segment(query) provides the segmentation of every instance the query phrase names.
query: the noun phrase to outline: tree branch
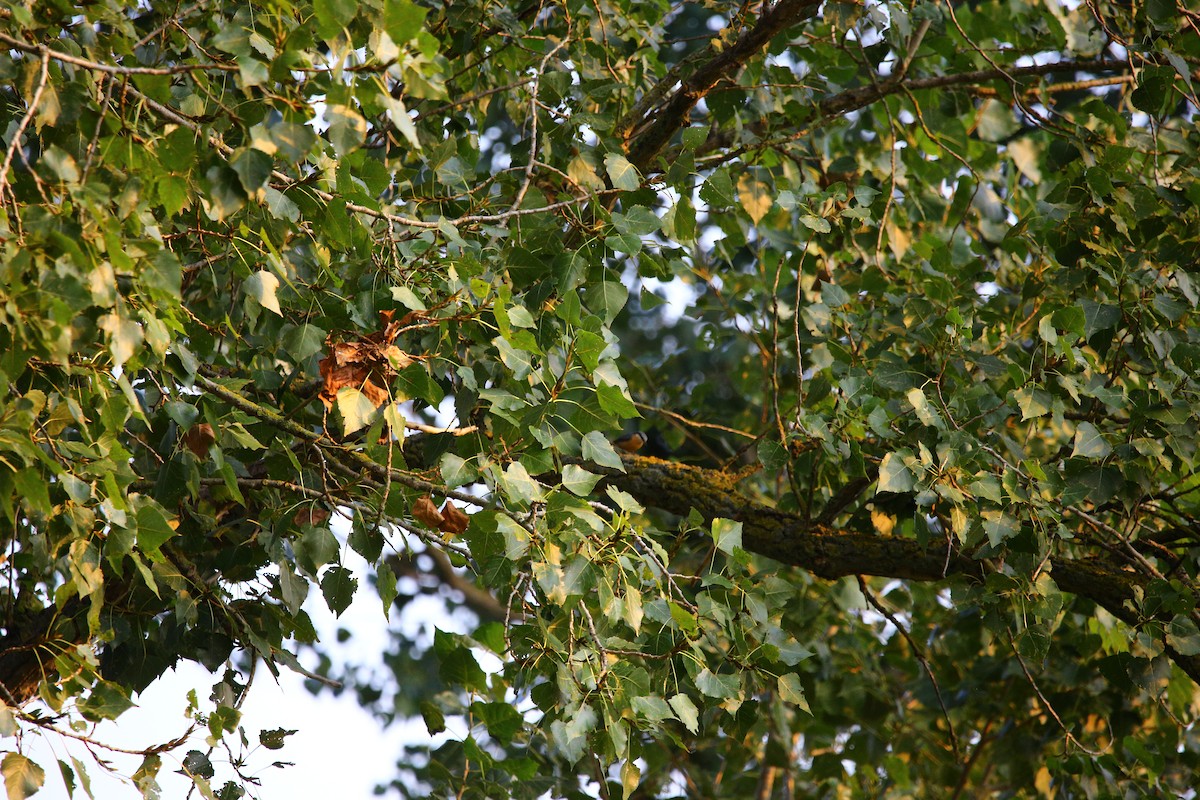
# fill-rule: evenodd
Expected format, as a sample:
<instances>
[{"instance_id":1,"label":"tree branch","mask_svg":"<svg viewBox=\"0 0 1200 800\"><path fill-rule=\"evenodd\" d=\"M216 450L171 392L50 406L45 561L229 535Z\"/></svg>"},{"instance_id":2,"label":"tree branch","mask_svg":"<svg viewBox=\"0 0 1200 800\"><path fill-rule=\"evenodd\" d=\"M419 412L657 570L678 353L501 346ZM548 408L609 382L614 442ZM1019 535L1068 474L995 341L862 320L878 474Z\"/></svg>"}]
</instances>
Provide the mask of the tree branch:
<instances>
[{"instance_id":1,"label":"tree branch","mask_svg":"<svg viewBox=\"0 0 1200 800\"><path fill-rule=\"evenodd\" d=\"M646 109L639 120L625 120L626 148L630 163L643 170L679 130L687 125L690 112L718 82L738 70L776 35L813 15L821 3L817 0L779 0L765 11L753 27L742 31L733 43L721 49L711 42L697 59L701 65L685 79L661 107ZM677 75L673 70L647 94L651 97L660 96L676 82ZM634 109L641 110L642 103Z\"/></svg>"},{"instance_id":2,"label":"tree branch","mask_svg":"<svg viewBox=\"0 0 1200 800\"><path fill-rule=\"evenodd\" d=\"M589 464L587 469L605 474L612 485L627 492L646 505L684 516L694 509L706 519L725 518L743 523L743 549L807 570L820 578L831 580L854 574L933 582L956 576L982 581L987 570L984 563L939 543L923 544L914 539L837 529L818 522L806 522L801 516L757 503L738 493L731 475L656 459L625 455L626 473ZM1050 573L1061 590L1090 600L1135 628L1142 620L1132 604L1144 587L1144 578L1100 558L1076 559L1058 556L1050 559ZM1200 657L1183 655L1164 640L1163 649L1182 670L1200 685Z\"/></svg>"},{"instance_id":3,"label":"tree branch","mask_svg":"<svg viewBox=\"0 0 1200 800\"><path fill-rule=\"evenodd\" d=\"M801 123L798 130L774 138L762 139L706 159L705 164L710 167L737 157L749 151L786 144L807 136L817 128L844 115L866 107L890 95L923 90L962 86L982 94L987 94L975 87L979 84L1002 79L1007 80L1046 75L1058 72L1128 71L1130 66L1128 62L1109 59L1060 62L999 69L987 69L955 74L910 78L899 75L872 84L851 88L820 100L816 105L813 116ZM696 154L710 154L732 143L732 133L726 129L712 132L706 142L697 149ZM1115 81L1112 77L1095 81L1075 81L1070 84L1075 88L1086 88L1086 84L1109 85ZM750 126L749 130L760 137L771 133L759 126ZM991 90L997 97L1001 92Z\"/></svg>"}]
</instances>

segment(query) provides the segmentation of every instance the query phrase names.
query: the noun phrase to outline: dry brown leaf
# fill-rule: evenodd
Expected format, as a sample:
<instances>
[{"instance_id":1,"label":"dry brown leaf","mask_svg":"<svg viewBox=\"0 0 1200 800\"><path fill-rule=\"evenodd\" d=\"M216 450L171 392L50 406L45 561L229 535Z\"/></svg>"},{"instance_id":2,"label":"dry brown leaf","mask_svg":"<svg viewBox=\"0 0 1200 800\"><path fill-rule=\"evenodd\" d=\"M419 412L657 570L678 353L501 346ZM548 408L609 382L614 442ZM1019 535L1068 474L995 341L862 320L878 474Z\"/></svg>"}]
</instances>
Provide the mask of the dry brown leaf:
<instances>
[{"instance_id":1,"label":"dry brown leaf","mask_svg":"<svg viewBox=\"0 0 1200 800\"><path fill-rule=\"evenodd\" d=\"M390 396L387 388L395 377L398 371L416 361L411 356L390 343L377 343L368 337L358 342L327 342L328 355L318 363L323 385L320 396L327 409L335 405L338 390L345 387L358 389L378 408L389 401Z\"/></svg>"},{"instance_id":2,"label":"dry brown leaf","mask_svg":"<svg viewBox=\"0 0 1200 800\"><path fill-rule=\"evenodd\" d=\"M199 458L205 458L211 446L215 441L215 431L209 423L200 423L195 425L183 434L182 441L185 446Z\"/></svg>"},{"instance_id":3,"label":"dry brown leaf","mask_svg":"<svg viewBox=\"0 0 1200 800\"><path fill-rule=\"evenodd\" d=\"M429 495L425 495L414 502L411 508L412 516L419 521L432 528L441 530L445 520L442 514L440 513Z\"/></svg>"},{"instance_id":4,"label":"dry brown leaf","mask_svg":"<svg viewBox=\"0 0 1200 800\"><path fill-rule=\"evenodd\" d=\"M466 514L453 505L451 501L447 500L441 510L441 514L444 519L439 529L444 532L456 535L460 535L467 529L470 519Z\"/></svg>"},{"instance_id":5,"label":"dry brown leaf","mask_svg":"<svg viewBox=\"0 0 1200 800\"><path fill-rule=\"evenodd\" d=\"M330 512L321 506L313 505L311 506L303 507L297 511L293 517L294 524L298 526L309 525L315 527L319 527L328 520L330 516Z\"/></svg>"}]
</instances>

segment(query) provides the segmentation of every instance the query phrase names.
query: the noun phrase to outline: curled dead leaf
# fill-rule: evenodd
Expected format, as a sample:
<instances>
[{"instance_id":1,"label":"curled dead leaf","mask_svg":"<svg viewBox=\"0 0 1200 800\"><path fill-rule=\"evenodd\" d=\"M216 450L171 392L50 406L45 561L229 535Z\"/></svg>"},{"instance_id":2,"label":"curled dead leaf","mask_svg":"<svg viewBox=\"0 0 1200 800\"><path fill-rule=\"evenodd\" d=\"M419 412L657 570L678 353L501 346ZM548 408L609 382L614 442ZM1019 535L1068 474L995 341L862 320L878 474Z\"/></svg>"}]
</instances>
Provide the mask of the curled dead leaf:
<instances>
[{"instance_id":1,"label":"curled dead leaf","mask_svg":"<svg viewBox=\"0 0 1200 800\"><path fill-rule=\"evenodd\" d=\"M198 458L205 458L211 445L215 442L215 431L209 423L200 423L193 426L182 435L182 443Z\"/></svg>"},{"instance_id":2,"label":"curled dead leaf","mask_svg":"<svg viewBox=\"0 0 1200 800\"><path fill-rule=\"evenodd\" d=\"M460 535L467 529L470 519L466 514L453 505L451 501L447 500L441 510L441 514L444 518L442 523L439 527L440 531L456 535Z\"/></svg>"},{"instance_id":3,"label":"curled dead leaf","mask_svg":"<svg viewBox=\"0 0 1200 800\"><path fill-rule=\"evenodd\" d=\"M413 357L396 346L395 341L403 324L392 319L394 312L384 310L380 315L380 330L351 342L334 342L331 336L326 342L327 355L318 364L323 383L320 396L327 409L333 408L339 389L349 387L357 389L377 407L384 405L390 398L388 389L397 372L415 361Z\"/></svg>"},{"instance_id":4,"label":"curled dead leaf","mask_svg":"<svg viewBox=\"0 0 1200 800\"><path fill-rule=\"evenodd\" d=\"M429 527L440 530L445 522L444 516L440 513L429 495L424 495L413 503L411 509L412 516Z\"/></svg>"}]
</instances>

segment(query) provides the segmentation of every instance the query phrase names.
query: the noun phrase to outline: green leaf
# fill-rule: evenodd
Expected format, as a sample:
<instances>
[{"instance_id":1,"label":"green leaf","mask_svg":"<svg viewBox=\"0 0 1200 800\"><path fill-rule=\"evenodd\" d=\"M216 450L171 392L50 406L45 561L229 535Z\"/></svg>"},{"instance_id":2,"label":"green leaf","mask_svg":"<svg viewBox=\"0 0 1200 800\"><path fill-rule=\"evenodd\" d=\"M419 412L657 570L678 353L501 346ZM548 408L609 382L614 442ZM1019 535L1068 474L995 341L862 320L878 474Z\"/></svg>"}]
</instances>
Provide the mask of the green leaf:
<instances>
[{"instance_id":1,"label":"green leaf","mask_svg":"<svg viewBox=\"0 0 1200 800\"><path fill-rule=\"evenodd\" d=\"M507 516L502 515L496 518L497 528L503 537L505 544L505 556L511 560L517 560L525 556L529 548L530 539L529 532Z\"/></svg>"},{"instance_id":2,"label":"green leaf","mask_svg":"<svg viewBox=\"0 0 1200 800\"><path fill-rule=\"evenodd\" d=\"M75 789L74 770L65 761L58 759L57 761L60 771L60 775L67 790L68 799L72 797Z\"/></svg>"},{"instance_id":3,"label":"green leaf","mask_svg":"<svg viewBox=\"0 0 1200 800\"><path fill-rule=\"evenodd\" d=\"M582 497L590 496L596 483L600 480L601 476L589 472L577 465L568 465L563 468L562 481L563 486L575 495Z\"/></svg>"},{"instance_id":4,"label":"green leaf","mask_svg":"<svg viewBox=\"0 0 1200 800\"><path fill-rule=\"evenodd\" d=\"M1002 512L989 510L982 512L984 530L988 537L990 544L994 547L1017 535L1021 529L1018 520Z\"/></svg>"},{"instance_id":5,"label":"green leaf","mask_svg":"<svg viewBox=\"0 0 1200 800\"><path fill-rule=\"evenodd\" d=\"M1195 656L1200 655L1200 630L1194 620L1185 616L1177 616L1172 619L1167 632L1167 643L1173 648L1185 656Z\"/></svg>"},{"instance_id":6,"label":"green leaf","mask_svg":"<svg viewBox=\"0 0 1200 800\"><path fill-rule=\"evenodd\" d=\"M831 229L830 223L823 218L809 214L802 214L799 218L800 223L806 227L818 233L829 233Z\"/></svg>"},{"instance_id":7,"label":"green leaf","mask_svg":"<svg viewBox=\"0 0 1200 800\"><path fill-rule=\"evenodd\" d=\"M242 187L248 196L254 197L258 191L264 187L270 177L273 166L273 160L268 154L256 149L245 148L237 152L231 161L230 165L239 178Z\"/></svg>"},{"instance_id":8,"label":"green leaf","mask_svg":"<svg viewBox=\"0 0 1200 800\"><path fill-rule=\"evenodd\" d=\"M722 168L715 171L705 181L700 191L700 198L711 207L716 208L725 207L733 204L734 200L733 185L728 168Z\"/></svg>"},{"instance_id":9,"label":"green leaf","mask_svg":"<svg viewBox=\"0 0 1200 800\"><path fill-rule=\"evenodd\" d=\"M118 684L102 680L94 685L88 697L79 702L79 708L82 715L92 721L98 721L104 719L113 720L135 705L130 699L126 688Z\"/></svg>"},{"instance_id":10,"label":"green leaf","mask_svg":"<svg viewBox=\"0 0 1200 800\"><path fill-rule=\"evenodd\" d=\"M903 493L911 491L915 485L915 478L903 461L905 451L887 452L880 464L877 494L883 492ZM910 458L912 454L907 454Z\"/></svg>"},{"instance_id":11,"label":"green leaf","mask_svg":"<svg viewBox=\"0 0 1200 800\"><path fill-rule=\"evenodd\" d=\"M280 593L286 607L292 615L298 614L309 591L309 582L295 573L289 564L282 562L279 566Z\"/></svg>"},{"instance_id":12,"label":"green leaf","mask_svg":"<svg viewBox=\"0 0 1200 800\"><path fill-rule=\"evenodd\" d=\"M415 38L422 28L428 10L408 0L385 0L383 14L383 26L392 40L398 44L403 44Z\"/></svg>"},{"instance_id":13,"label":"green leaf","mask_svg":"<svg viewBox=\"0 0 1200 800\"><path fill-rule=\"evenodd\" d=\"M699 632L699 623L696 614L684 608L673 601L668 602L668 604L672 619L675 623L684 633L690 637L696 636Z\"/></svg>"},{"instance_id":14,"label":"green leaf","mask_svg":"<svg viewBox=\"0 0 1200 800\"><path fill-rule=\"evenodd\" d=\"M513 499L523 503L530 503L542 501L544 495L542 487L532 477L524 465L519 462L513 462L508 465L501 477L501 481L507 494Z\"/></svg>"},{"instance_id":15,"label":"green leaf","mask_svg":"<svg viewBox=\"0 0 1200 800\"><path fill-rule=\"evenodd\" d=\"M385 562L377 567L376 577L376 587L384 610L385 618L390 620L390 612L399 593L397 586L397 577L391 566Z\"/></svg>"},{"instance_id":16,"label":"green leaf","mask_svg":"<svg viewBox=\"0 0 1200 800\"><path fill-rule=\"evenodd\" d=\"M472 713L487 727L489 733L503 744L508 745L513 739L524 727L524 720L520 713L510 703L504 702L482 703L477 702L471 704Z\"/></svg>"},{"instance_id":17,"label":"green leaf","mask_svg":"<svg viewBox=\"0 0 1200 800\"><path fill-rule=\"evenodd\" d=\"M443 479L449 488L456 488L472 482L478 479L478 472L466 460L452 453L447 453L441 457L440 468Z\"/></svg>"},{"instance_id":18,"label":"green leaf","mask_svg":"<svg viewBox=\"0 0 1200 800\"><path fill-rule=\"evenodd\" d=\"M163 512L153 501L146 501L137 509L137 543L140 550L153 561L163 562L164 558L160 551L161 546L175 536L176 532Z\"/></svg>"},{"instance_id":19,"label":"green leaf","mask_svg":"<svg viewBox=\"0 0 1200 800\"><path fill-rule=\"evenodd\" d=\"M676 716L692 734L696 734L699 730L699 711L691 699L686 695L681 693L673 696L668 701Z\"/></svg>"},{"instance_id":20,"label":"green leaf","mask_svg":"<svg viewBox=\"0 0 1200 800\"><path fill-rule=\"evenodd\" d=\"M337 104L329 106L326 110L326 116L329 122L328 136L338 156L343 158L364 144L368 127L365 119L353 109L345 105Z\"/></svg>"},{"instance_id":21,"label":"green leaf","mask_svg":"<svg viewBox=\"0 0 1200 800\"><path fill-rule=\"evenodd\" d=\"M1112 448L1098 429L1091 422L1082 422L1077 426L1074 441L1073 457L1096 458L1105 458L1112 452Z\"/></svg>"},{"instance_id":22,"label":"green leaf","mask_svg":"<svg viewBox=\"0 0 1200 800\"><path fill-rule=\"evenodd\" d=\"M589 288L585 294L585 301L589 309L601 316L606 324L611 324L625 305L628 299L628 290L624 285L610 281L603 281Z\"/></svg>"},{"instance_id":23,"label":"green leaf","mask_svg":"<svg viewBox=\"0 0 1200 800\"><path fill-rule=\"evenodd\" d=\"M334 38L356 15L358 8L358 3L353 0L314 0L313 7L316 17L318 30L323 39L329 40Z\"/></svg>"},{"instance_id":24,"label":"green leaf","mask_svg":"<svg viewBox=\"0 0 1200 800\"><path fill-rule=\"evenodd\" d=\"M319 568L332 561L336 557L341 545L326 526L306 526L304 532L294 543L296 561L299 566L311 575L315 575Z\"/></svg>"},{"instance_id":25,"label":"green leaf","mask_svg":"<svg viewBox=\"0 0 1200 800\"><path fill-rule=\"evenodd\" d=\"M182 765L183 771L190 776L194 776L206 779L212 778L215 774L215 770L208 756L200 750L190 750L185 756Z\"/></svg>"},{"instance_id":26,"label":"green leaf","mask_svg":"<svg viewBox=\"0 0 1200 800\"><path fill-rule=\"evenodd\" d=\"M596 430L585 435L582 441L582 454L583 458L604 467L612 468L624 472L624 465L609 440Z\"/></svg>"},{"instance_id":27,"label":"green leaf","mask_svg":"<svg viewBox=\"0 0 1200 800\"><path fill-rule=\"evenodd\" d=\"M742 539L743 527L741 522L718 518L713 520L711 527L711 534L717 549L728 554L732 554L734 550L742 547Z\"/></svg>"},{"instance_id":28,"label":"green leaf","mask_svg":"<svg viewBox=\"0 0 1200 800\"><path fill-rule=\"evenodd\" d=\"M638 716L650 721L655 722L674 718L674 713L670 705L660 696L656 694L643 697L633 697L631 705L632 709Z\"/></svg>"},{"instance_id":29,"label":"green leaf","mask_svg":"<svg viewBox=\"0 0 1200 800\"><path fill-rule=\"evenodd\" d=\"M298 733L298 730L292 729L276 728L269 730L261 730L259 734L259 743L265 748L269 750L281 750L285 745L285 741L287 737Z\"/></svg>"},{"instance_id":30,"label":"green leaf","mask_svg":"<svg viewBox=\"0 0 1200 800\"><path fill-rule=\"evenodd\" d=\"M626 391L619 386L601 381L596 388L596 396L601 409L605 412L621 419L637 418L641 416ZM600 365L596 372L597 378L601 375L600 371L604 365Z\"/></svg>"},{"instance_id":31,"label":"green leaf","mask_svg":"<svg viewBox=\"0 0 1200 800\"><path fill-rule=\"evenodd\" d=\"M335 616L340 616L351 603L358 584L351 571L338 565L327 570L321 580L322 593L330 610L334 612Z\"/></svg>"},{"instance_id":32,"label":"green leaf","mask_svg":"<svg viewBox=\"0 0 1200 800\"><path fill-rule=\"evenodd\" d=\"M1038 387L1030 386L1013 391L1013 397L1016 401L1022 413L1022 421L1039 417L1049 413L1051 398L1048 392Z\"/></svg>"},{"instance_id":33,"label":"green leaf","mask_svg":"<svg viewBox=\"0 0 1200 800\"><path fill-rule=\"evenodd\" d=\"M741 684L737 677L733 675L712 673L709 669L705 668L696 676L696 686L705 696L721 699L730 699L739 697L741 693Z\"/></svg>"},{"instance_id":34,"label":"green leaf","mask_svg":"<svg viewBox=\"0 0 1200 800\"><path fill-rule=\"evenodd\" d=\"M773 439L765 438L758 443L757 452L760 463L768 473L780 473L786 468L790 461L790 457L787 450L778 442Z\"/></svg>"},{"instance_id":35,"label":"green leaf","mask_svg":"<svg viewBox=\"0 0 1200 800\"><path fill-rule=\"evenodd\" d=\"M1089 339L1100 331L1112 328L1120 322L1122 316L1120 308L1109 304L1099 303L1089 299L1083 299L1078 303L1084 315L1084 322L1085 336Z\"/></svg>"},{"instance_id":36,"label":"green leaf","mask_svg":"<svg viewBox=\"0 0 1200 800\"><path fill-rule=\"evenodd\" d=\"M213 221L222 221L232 216L244 206L246 197L241 188L240 178L233 170L222 166L213 166L204 174L209 184L209 191L201 199L207 214Z\"/></svg>"},{"instance_id":37,"label":"green leaf","mask_svg":"<svg viewBox=\"0 0 1200 800\"><path fill-rule=\"evenodd\" d=\"M269 145L278 149L279 154L286 163L300 163L308 157L319 138L313 129L309 126L285 120L281 120L271 125L268 131Z\"/></svg>"},{"instance_id":38,"label":"green leaf","mask_svg":"<svg viewBox=\"0 0 1200 800\"><path fill-rule=\"evenodd\" d=\"M441 666L440 677L449 684L462 686L464 689L482 691L487 688L487 678L471 651L458 644L455 637L440 630L435 630L435 651Z\"/></svg>"}]
</instances>

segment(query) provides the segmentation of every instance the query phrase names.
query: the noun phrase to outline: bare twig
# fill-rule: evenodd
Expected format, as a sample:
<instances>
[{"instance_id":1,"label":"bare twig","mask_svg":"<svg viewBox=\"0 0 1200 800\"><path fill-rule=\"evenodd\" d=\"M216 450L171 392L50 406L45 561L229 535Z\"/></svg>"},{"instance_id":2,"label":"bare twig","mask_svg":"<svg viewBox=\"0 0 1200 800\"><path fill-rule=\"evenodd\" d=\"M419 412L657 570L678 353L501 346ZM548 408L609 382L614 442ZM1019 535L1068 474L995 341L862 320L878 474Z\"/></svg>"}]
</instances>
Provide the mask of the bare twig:
<instances>
[{"instance_id":1,"label":"bare twig","mask_svg":"<svg viewBox=\"0 0 1200 800\"><path fill-rule=\"evenodd\" d=\"M949 716L938 682L926 657L921 649L895 615L883 605L881 601L873 595L863 576L856 576L860 590L871 606L888 620L905 640L914 656L921 665L929 679L933 689L943 717L947 724L954 757L956 763L961 763L962 759L958 740L953 723Z\"/></svg>"},{"instance_id":2,"label":"bare twig","mask_svg":"<svg viewBox=\"0 0 1200 800\"><path fill-rule=\"evenodd\" d=\"M50 54L48 49L43 48L38 82L24 114L13 136L0 169L0 195L2 197L8 185L8 175L14 155L20 149L22 135L35 113L48 80L48 73Z\"/></svg>"},{"instance_id":3,"label":"bare twig","mask_svg":"<svg viewBox=\"0 0 1200 800\"><path fill-rule=\"evenodd\" d=\"M235 72L239 70L238 65L213 63L201 64L181 64L169 67L128 67L101 63L52 49L43 45L34 45L0 32L0 41L15 49L30 53L40 54L44 60L49 59L82 67L89 70L102 72L114 75L151 75L166 76L199 71L220 71Z\"/></svg>"}]
</instances>

